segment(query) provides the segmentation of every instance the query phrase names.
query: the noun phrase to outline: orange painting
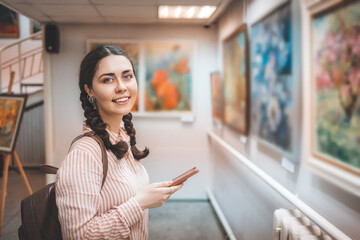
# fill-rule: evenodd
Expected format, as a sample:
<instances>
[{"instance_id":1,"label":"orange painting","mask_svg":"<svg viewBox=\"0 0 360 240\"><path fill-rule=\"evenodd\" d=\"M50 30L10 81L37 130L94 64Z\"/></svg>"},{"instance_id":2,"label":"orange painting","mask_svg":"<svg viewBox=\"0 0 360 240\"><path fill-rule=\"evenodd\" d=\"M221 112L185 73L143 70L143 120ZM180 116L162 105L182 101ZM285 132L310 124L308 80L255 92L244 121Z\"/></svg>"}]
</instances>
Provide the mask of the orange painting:
<instances>
[{"instance_id":1,"label":"orange painting","mask_svg":"<svg viewBox=\"0 0 360 240\"><path fill-rule=\"evenodd\" d=\"M183 44L157 43L155 44L147 44L145 47L145 60L146 76L145 99L145 110L150 112L163 111L192 111L192 60L193 48L192 44Z\"/></svg>"},{"instance_id":2,"label":"orange painting","mask_svg":"<svg viewBox=\"0 0 360 240\"><path fill-rule=\"evenodd\" d=\"M0 98L0 151L7 152L12 152L15 143L17 132L18 132L24 104L25 100L25 96L13 95L2 95Z\"/></svg>"}]
</instances>

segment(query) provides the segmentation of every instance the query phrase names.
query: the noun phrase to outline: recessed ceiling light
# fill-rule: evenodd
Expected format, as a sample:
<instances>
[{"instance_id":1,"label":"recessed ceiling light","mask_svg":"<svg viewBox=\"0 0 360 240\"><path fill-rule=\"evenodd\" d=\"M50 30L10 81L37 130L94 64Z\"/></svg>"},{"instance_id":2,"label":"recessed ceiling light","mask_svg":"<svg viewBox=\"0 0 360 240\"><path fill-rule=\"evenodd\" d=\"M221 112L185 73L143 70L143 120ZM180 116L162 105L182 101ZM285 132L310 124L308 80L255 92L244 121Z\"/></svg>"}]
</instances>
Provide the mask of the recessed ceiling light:
<instances>
[{"instance_id":1,"label":"recessed ceiling light","mask_svg":"<svg viewBox=\"0 0 360 240\"><path fill-rule=\"evenodd\" d=\"M158 7L158 17L163 19L167 18L168 19L208 19L213 14L216 9L216 6L167 6L163 5Z\"/></svg>"}]
</instances>

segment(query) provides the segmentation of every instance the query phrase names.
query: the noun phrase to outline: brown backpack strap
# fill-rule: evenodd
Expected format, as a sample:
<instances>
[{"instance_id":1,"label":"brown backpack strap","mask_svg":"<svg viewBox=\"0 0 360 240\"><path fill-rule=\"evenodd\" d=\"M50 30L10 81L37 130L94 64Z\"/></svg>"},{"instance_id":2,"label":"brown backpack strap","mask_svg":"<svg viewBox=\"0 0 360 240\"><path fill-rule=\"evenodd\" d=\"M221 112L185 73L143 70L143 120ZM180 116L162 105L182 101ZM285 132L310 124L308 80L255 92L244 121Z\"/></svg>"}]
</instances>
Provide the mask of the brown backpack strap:
<instances>
[{"instance_id":1,"label":"brown backpack strap","mask_svg":"<svg viewBox=\"0 0 360 240\"><path fill-rule=\"evenodd\" d=\"M103 172L103 176L101 188L102 189L106 179L108 168L108 161L106 149L103 142L101 138L93 132L89 132L85 133L76 137L72 142L69 149L70 151L71 146L78 140L85 136L93 138L96 142L100 145L102 153ZM43 172L47 174L56 174L58 168L53 166L44 164L45 165L40 165L40 171Z\"/></svg>"},{"instance_id":2,"label":"brown backpack strap","mask_svg":"<svg viewBox=\"0 0 360 240\"><path fill-rule=\"evenodd\" d=\"M58 169L59 168L49 165L44 164L40 165L40 171L47 174L56 174Z\"/></svg>"}]
</instances>

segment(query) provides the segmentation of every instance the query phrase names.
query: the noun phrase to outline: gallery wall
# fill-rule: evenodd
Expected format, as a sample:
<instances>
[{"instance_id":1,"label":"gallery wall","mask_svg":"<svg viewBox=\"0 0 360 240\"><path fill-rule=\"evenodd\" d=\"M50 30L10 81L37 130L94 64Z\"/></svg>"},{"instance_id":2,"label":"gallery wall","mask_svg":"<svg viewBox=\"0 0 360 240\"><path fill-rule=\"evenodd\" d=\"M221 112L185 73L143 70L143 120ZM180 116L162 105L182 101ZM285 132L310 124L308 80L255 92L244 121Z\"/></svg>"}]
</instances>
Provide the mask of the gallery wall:
<instances>
[{"instance_id":1,"label":"gallery wall","mask_svg":"<svg viewBox=\"0 0 360 240\"><path fill-rule=\"evenodd\" d=\"M67 153L70 142L76 136L81 133L83 120L83 111L79 102L78 77L80 63L86 52L86 40L94 39L130 40L134 42L154 41L167 42L191 42L195 44L193 75L193 108L192 115L193 119L181 119L182 113L176 117L169 115L149 115L134 116L134 126L137 132L137 146L142 147L146 146L150 148L150 156L142 160L150 176L151 182L168 180L197 165L201 172L179 192L175 194L172 198L201 199L206 199L205 188L210 179L209 172L209 152L207 141L206 131L211 125L210 96L210 88L209 79L210 73L217 65L217 30L216 26L206 29L201 26L179 25L89 25L62 24L58 27L60 31L60 50L58 54L47 54L45 62L45 77L52 80L46 82L45 103L47 138L47 162L59 166Z\"/></svg>"},{"instance_id":2,"label":"gallery wall","mask_svg":"<svg viewBox=\"0 0 360 240\"><path fill-rule=\"evenodd\" d=\"M255 129L251 128L248 137L217 121L213 123L212 131L274 179L346 234L351 238L356 239L360 233L359 229L355 227L360 222L360 211L359 198L355 193L341 187L314 173L308 166L304 149L308 152L310 143L309 135L302 132L310 130L310 124L305 125L303 118L303 97L307 98L308 88L303 89L303 77L308 76L308 72L302 72L302 57L304 53L302 42L303 35L300 0L292 0L291 6L293 66L292 70L296 96L292 99L296 114L293 119L294 139L294 152L290 157L277 149L261 142L255 135ZM273 212L278 208L295 208L276 192L215 141L209 141L211 152L211 166L213 178L211 188L237 239L268 239L272 234L272 228ZM213 70L219 70L223 75L223 41L244 23L248 26L249 36L251 36L251 27L268 14L280 7L285 1L274 1L257 0L253 1L233 1L219 22L218 49L217 68ZM290 168L283 167L283 162L291 164ZM250 125L255 123L250 119ZM250 49L252 44L250 40Z\"/></svg>"}]
</instances>

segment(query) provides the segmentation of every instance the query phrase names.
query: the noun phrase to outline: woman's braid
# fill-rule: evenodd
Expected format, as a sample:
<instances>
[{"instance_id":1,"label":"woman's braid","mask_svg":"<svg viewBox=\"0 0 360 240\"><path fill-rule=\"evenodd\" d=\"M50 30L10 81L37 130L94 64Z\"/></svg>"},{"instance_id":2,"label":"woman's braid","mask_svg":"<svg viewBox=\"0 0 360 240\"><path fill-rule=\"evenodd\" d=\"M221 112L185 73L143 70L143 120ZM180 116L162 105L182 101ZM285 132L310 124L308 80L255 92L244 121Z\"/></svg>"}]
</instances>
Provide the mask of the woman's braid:
<instances>
[{"instance_id":1,"label":"woman's braid","mask_svg":"<svg viewBox=\"0 0 360 240\"><path fill-rule=\"evenodd\" d=\"M135 159L139 160L146 157L149 153L149 149L147 148L146 148L142 151L139 150L136 146L136 136L135 138L136 131L131 120L132 120L132 114L130 113L128 114L123 116L123 120L125 129L130 138L130 144L132 153Z\"/></svg>"}]
</instances>

